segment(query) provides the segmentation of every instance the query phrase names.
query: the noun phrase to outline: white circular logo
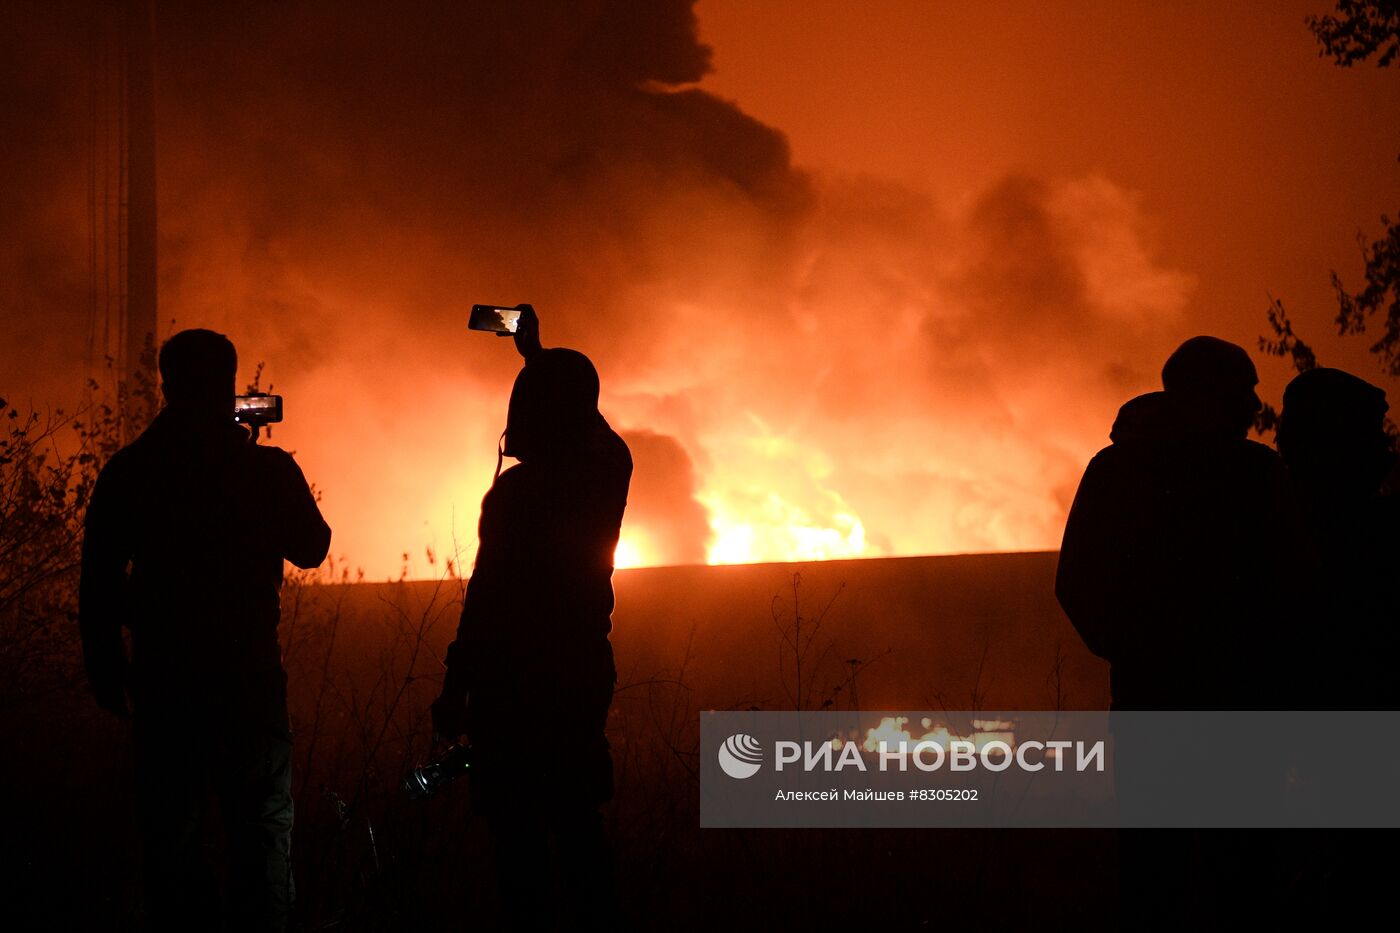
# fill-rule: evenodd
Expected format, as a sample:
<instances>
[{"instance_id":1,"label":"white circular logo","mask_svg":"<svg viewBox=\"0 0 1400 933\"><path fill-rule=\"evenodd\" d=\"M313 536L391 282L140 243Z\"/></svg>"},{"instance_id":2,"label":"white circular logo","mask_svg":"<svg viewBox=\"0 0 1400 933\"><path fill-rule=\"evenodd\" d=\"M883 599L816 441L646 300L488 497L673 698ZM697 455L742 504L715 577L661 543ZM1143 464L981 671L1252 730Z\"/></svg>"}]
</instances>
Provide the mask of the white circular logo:
<instances>
[{"instance_id":1,"label":"white circular logo","mask_svg":"<svg viewBox=\"0 0 1400 933\"><path fill-rule=\"evenodd\" d=\"M761 746L757 739L747 734L739 733L730 736L721 746L718 752L718 760L723 771L730 777L736 779L745 779L751 777L760 769L763 758Z\"/></svg>"}]
</instances>

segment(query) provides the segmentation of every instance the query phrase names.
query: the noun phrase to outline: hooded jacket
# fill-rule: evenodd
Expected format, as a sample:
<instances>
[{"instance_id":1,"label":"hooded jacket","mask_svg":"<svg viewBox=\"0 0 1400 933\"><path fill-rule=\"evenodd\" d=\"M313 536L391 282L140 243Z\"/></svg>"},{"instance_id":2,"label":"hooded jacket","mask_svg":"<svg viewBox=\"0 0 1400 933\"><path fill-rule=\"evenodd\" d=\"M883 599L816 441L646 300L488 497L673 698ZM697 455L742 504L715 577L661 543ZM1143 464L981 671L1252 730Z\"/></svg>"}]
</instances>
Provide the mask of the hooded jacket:
<instances>
[{"instance_id":1,"label":"hooded jacket","mask_svg":"<svg viewBox=\"0 0 1400 933\"><path fill-rule=\"evenodd\" d=\"M1319 367L1299 375L1287 386L1278 437L1279 449L1300 492L1304 525L1316 548L1317 579L1309 614L1312 634L1299 658L1300 704L1312 709L1400 709L1400 682L1395 673L1400 657L1400 593L1392 582L1400 561L1400 499L1381 491L1397 460L1383 422L1389 408L1384 391L1347 372Z\"/></svg>"},{"instance_id":2,"label":"hooded jacket","mask_svg":"<svg viewBox=\"0 0 1400 933\"><path fill-rule=\"evenodd\" d=\"M613 562L630 483L632 460L626 445L597 410L597 376L587 358L573 350L549 349L530 359L518 378L512 395L504 450L521 461L499 475L483 500L479 525L479 549L466 592L458 633L447 654L443 695L456 698L469 695L467 728L479 752L516 739L524 722L546 722L558 742L600 745L615 676L610 643Z\"/></svg>"},{"instance_id":3,"label":"hooded jacket","mask_svg":"<svg viewBox=\"0 0 1400 933\"><path fill-rule=\"evenodd\" d=\"M1091 652L1109 661L1115 709L1216 709L1276 707L1284 686L1278 682L1277 647L1292 641L1292 626L1283 607L1283 585L1295 572L1301 557L1290 522L1290 495L1280 459L1266 446L1219 431L1166 393L1154 392L1132 399L1121 408L1110 435L1112 444L1097 454L1086 469L1068 518L1057 571L1056 595Z\"/></svg>"}]
</instances>

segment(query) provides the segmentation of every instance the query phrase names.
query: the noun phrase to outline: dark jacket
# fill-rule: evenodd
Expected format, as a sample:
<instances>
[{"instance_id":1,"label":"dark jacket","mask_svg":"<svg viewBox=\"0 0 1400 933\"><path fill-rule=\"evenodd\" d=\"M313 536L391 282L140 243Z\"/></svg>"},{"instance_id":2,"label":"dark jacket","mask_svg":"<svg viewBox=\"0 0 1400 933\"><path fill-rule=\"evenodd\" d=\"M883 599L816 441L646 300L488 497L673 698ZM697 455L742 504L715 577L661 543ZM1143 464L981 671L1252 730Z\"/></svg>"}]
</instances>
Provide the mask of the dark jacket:
<instances>
[{"instance_id":1,"label":"dark jacket","mask_svg":"<svg viewBox=\"0 0 1400 933\"><path fill-rule=\"evenodd\" d=\"M1123 406L1111 431L1112 444L1097 454L1086 468L1068 519L1057 570L1056 595L1089 650L1110 662L1113 700L1117 709L1192 709L1277 708L1287 693L1279 652L1296 637L1283 593L1285 582L1296 578L1302 560L1285 473L1277 454L1261 444L1213 432L1163 392L1137 397Z\"/></svg>"},{"instance_id":2,"label":"dark jacket","mask_svg":"<svg viewBox=\"0 0 1400 933\"><path fill-rule=\"evenodd\" d=\"M1384 425L1388 405L1385 391L1345 371L1319 367L1296 376L1286 388L1277 445L1301 494L1303 524L1314 543L1318 567L1309 617L1312 621L1299 658L1300 701L1309 709L1400 709L1400 679L1394 674L1400 659L1400 591L1393 582L1400 567L1400 500L1384 491L1398 461ZM1294 598L1308 598L1307 589L1294 589Z\"/></svg>"},{"instance_id":3,"label":"dark jacket","mask_svg":"<svg viewBox=\"0 0 1400 933\"><path fill-rule=\"evenodd\" d=\"M229 679L281 670L277 631L284 558L305 569L318 565L327 554L331 534L300 469L287 451L250 443L246 430L232 423L192 419L167 407L137 440L114 455L99 475L86 515L80 594L80 623L89 677L98 693L127 678L122 626L132 629L131 686L139 709L143 696L169 689L180 695L218 688Z\"/></svg>"},{"instance_id":4,"label":"dark jacket","mask_svg":"<svg viewBox=\"0 0 1400 933\"><path fill-rule=\"evenodd\" d=\"M632 469L631 455L622 439L597 415L587 439L565 451L529 458L501 474L483 500L479 529L479 550L466 593L457 637L448 650L445 695L469 695L468 731L475 746L510 738L530 715L540 715L562 732L601 733L615 677L608 638L614 601L611 578Z\"/></svg>"}]
</instances>

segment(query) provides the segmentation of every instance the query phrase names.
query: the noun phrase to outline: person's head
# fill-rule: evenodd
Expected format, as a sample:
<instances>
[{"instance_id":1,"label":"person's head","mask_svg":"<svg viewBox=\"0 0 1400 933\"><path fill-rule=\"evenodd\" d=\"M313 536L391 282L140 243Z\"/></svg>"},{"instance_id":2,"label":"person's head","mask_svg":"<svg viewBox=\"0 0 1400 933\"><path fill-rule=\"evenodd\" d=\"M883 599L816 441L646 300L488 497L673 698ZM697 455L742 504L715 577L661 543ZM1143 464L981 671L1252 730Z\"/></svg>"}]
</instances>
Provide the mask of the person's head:
<instances>
[{"instance_id":1,"label":"person's head","mask_svg":"<svg viewBox=\"0 0 1400 933\"><path fill-rule=\"evenodd\" d=\"M1258 382L1257 372L1248 354L1242 347L1211 336L1197 336L1186 341L1171 354L1162 369L1162 384L1166 394L1211 430L1244 437L1262 405L1255 389Z\"/></svg>"},{"instance_id":2,"label":"person's head","mask_svg":"<svg viewBox=\"0 0 1400 933\"><path fill-rule=\"evenodd\" d=\"M593 365L583 353L565 348L549 348L532 355L516 379L510 400L505 438L504 453L523 461L567 453L582 446L596 429L598 417L599 378Z\"/></svg>"},{"instance_id":3,"label":"person's head","mask_svg":"<svg viewBox=\"0 0 1400 933\"><path fill-rule=\"evenodd\" d=\"M1286 388L1277 442L1280 453L1296 476L1315 493L1332 497L1374 494L1394 462L1389 440L1383 425L1388 406L1385 391L1349 373L1331 368L1314 368L1295 377Z\"/></svg>"},{"instance_id":4,"label":"person's head","mask_svg":"<svg viewBox=\"0 0 1400 933\"><path fill-rule=\"evenodd\" d=\"M216 417L232 416L237 366L237 355L234 345L226 336L207 329L188 329L175 334L161 346L158 362L164 396L169 407L187 412Z\"/></svg>"}]
</instances>

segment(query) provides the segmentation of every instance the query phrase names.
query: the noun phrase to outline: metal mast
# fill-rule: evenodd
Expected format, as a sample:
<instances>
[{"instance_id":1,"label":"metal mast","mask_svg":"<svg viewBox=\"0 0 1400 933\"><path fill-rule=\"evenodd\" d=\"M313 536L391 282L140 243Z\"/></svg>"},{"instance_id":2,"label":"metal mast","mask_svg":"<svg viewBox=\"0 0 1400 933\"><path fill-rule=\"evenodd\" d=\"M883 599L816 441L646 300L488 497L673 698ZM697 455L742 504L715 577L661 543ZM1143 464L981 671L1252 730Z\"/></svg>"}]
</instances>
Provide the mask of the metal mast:
<instances>
[{"instance_id":1,"label":"metal mast","mask_svg":"<svg viewBox=\"0 0 1400 933\"><path fill-rule=\"evenodd\" d=\"M144 356L146 347L155 343L157 313L157 237L154 60L154 0L128 0L126 7L126 81L127 141L126 282L123 374L129 394L142 384L142 379L154 380L153 360Z\"/></svg>"}]
</instances>

